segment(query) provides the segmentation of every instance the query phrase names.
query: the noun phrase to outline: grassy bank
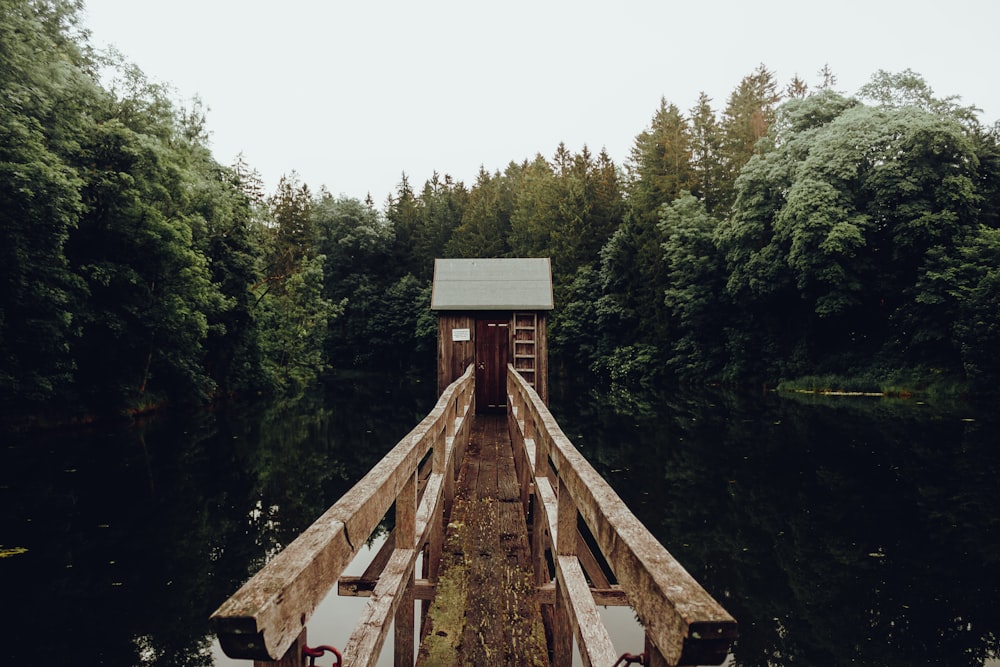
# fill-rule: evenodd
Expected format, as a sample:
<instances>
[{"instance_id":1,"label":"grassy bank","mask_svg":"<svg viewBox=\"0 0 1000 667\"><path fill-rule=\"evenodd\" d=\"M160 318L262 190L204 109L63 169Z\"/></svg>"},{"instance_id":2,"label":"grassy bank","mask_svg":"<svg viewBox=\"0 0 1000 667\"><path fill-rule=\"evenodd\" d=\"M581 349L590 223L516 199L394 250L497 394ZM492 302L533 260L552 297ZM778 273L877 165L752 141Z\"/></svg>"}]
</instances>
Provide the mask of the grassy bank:
<instances>
[{"instance_id":1,"label":"grassy bank","mask_svg":"<svg viewBox=\"0 0 1000 667\"><path fill-rule=\"evenodd\" d=\"M938 369L870 369L861 373L809 375L781 381L776 390L783 392L812 393L829 395L878 396L904 398L915 397L925 399L953 399L967 397L970 393L968 384L963 377Z\"/></svg>"}]
</instances>

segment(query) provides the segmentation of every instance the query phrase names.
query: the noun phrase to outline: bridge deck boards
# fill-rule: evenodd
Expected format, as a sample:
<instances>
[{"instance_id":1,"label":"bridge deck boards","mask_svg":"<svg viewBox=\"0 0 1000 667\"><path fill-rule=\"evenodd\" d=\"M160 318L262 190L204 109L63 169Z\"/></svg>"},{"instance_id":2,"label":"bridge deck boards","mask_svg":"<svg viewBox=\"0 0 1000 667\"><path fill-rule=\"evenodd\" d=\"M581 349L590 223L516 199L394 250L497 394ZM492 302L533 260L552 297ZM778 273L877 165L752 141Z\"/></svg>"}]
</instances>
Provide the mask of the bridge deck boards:
<instances>
[{"instance_id":1,"label":"bridge deck boards","mask_svg":"<svg viewBox=\"0 0 1000 667\"><path fill-rule=\"evenodd\" d=\"M455 501L447 530L437 593L428 613L428 630L419 650L418 665L530 665L545 666L549 664L543 626L534 590L526 522L522 509L505 416L476 415L471 431L471 438L456 489Z\"/></svg>"}]
</instances>

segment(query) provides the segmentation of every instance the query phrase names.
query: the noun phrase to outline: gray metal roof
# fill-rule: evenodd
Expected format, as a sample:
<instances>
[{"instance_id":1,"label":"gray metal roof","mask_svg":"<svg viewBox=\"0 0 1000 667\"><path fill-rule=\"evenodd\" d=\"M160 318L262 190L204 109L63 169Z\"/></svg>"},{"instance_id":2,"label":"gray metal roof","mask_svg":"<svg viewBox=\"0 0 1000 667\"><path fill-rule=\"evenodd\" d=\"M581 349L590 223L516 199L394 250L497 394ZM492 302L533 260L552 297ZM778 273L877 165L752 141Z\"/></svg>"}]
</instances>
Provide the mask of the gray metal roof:
<instances>
[{"instance_id":1,"label":"gray metal roof","mask_svg":"<svg viewBox=\"0 0 1000 667\"><path fill-rule=\"evenodd\" d=\"M553 310L553 305L550 258L478 258L474 259L435 259L435 266L431 310Z\"/></svg>"}]
</instances>

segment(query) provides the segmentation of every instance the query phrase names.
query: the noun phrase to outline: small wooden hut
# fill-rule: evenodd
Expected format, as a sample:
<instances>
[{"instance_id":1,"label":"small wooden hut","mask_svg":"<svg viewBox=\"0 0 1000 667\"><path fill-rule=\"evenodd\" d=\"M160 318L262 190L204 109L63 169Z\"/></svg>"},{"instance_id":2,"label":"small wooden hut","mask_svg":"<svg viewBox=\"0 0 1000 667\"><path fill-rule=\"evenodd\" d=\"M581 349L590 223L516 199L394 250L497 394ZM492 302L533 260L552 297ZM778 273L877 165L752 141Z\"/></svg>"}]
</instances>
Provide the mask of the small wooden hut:
<instances>
[{"instance_id":1,"label":"small wooden hut","mask_svg":"<svg viewBox=\"0 0 1000 667\"><path fill-rule=\"evenodd\" d=\"M462 374L470 363L476 363L476 403L478 412L506 410L506 367L510 362L534 388L544 402L548 403L548 383L547 324L548 314L553 308L551 266L549 258L478 258L474 259L435 259L435 265L431 309L437 313L438 325L437 384L439 393Z\"/></svg>"}]
</instances>

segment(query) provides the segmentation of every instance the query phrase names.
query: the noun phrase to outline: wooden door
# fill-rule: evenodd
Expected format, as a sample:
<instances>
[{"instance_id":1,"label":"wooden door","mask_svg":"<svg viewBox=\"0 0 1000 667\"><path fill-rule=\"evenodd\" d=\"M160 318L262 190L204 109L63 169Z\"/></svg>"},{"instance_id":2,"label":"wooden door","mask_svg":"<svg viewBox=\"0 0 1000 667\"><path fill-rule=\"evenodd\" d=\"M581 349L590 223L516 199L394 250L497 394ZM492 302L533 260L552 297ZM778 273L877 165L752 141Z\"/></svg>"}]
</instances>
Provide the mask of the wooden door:
<instances>
[{"instance_id":1,"label":"wooden door","mask_svg":"<svg viewBox=\"0 0 1000 667\"><path fill-rule=\"evenodd\" d=\"M506 410L506 371L509 353L509 320L484 319L476 321L476 396L477 412L500 412Z\"/></svg>"}]
</instances>

